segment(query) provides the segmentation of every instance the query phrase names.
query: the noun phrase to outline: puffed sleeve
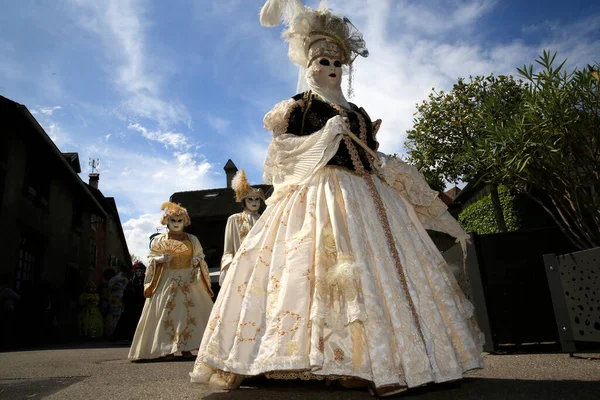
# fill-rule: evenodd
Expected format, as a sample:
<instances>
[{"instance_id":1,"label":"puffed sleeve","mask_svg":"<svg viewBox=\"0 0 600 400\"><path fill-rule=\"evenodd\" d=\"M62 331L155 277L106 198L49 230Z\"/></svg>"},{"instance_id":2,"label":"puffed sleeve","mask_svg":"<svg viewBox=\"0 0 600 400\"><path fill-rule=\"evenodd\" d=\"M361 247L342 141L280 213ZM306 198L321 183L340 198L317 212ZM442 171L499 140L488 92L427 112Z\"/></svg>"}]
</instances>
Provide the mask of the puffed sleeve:
<instances>
[{"instance_id":1,"label":"puffed sleeve","mask_svg":"<svg viewBox=\"0 0 600 400\"><path fill-rule=\"evenodd\" d=\"M297 102L295 99L291 98L283 101L275 105L272 110L267 113L264 118L263 121L264 128L269 131L272 131L275 136L286 133L291 112L296 108Z\"/></svg>"}]
</instances>

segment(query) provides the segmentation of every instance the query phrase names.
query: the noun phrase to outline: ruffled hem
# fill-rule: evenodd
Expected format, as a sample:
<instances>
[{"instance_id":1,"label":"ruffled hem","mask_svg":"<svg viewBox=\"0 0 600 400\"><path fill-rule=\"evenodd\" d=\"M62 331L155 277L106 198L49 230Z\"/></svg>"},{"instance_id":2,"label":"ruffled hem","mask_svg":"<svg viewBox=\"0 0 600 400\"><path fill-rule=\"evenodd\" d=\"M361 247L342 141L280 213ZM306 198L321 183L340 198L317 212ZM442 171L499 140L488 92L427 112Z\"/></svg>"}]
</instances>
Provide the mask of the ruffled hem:
<instances>
[{"instance_id":1,"label":"ruffled hem","mask_svg":"<svg viewBox=\"0 0 600 400\"><path fill-rule=\"evenodd\" d=\"M261 363L260 367L248 369L247 366L227 364L220 362L214 365L210 362L202 361L215 369L215 373L221 371L247 377L263 375L270 379L296 379L307 380L342 379L359 378L373 383L376 388L381 388L394 386L412 388L431 383L441 383L463 379L467 372L483 368L483 363L475 362L455 373L434 377L430 374L425 372L417 376L413 376L409 383L400 377L393 379L376 379L373 374L332 365L323 368L318 366L310 366L310 359L300 357L293 360L282 359ZM190 379L192 383L207 383L207 379L202 381L200 373L190 372Z\"/></svg>"}]
</instances>

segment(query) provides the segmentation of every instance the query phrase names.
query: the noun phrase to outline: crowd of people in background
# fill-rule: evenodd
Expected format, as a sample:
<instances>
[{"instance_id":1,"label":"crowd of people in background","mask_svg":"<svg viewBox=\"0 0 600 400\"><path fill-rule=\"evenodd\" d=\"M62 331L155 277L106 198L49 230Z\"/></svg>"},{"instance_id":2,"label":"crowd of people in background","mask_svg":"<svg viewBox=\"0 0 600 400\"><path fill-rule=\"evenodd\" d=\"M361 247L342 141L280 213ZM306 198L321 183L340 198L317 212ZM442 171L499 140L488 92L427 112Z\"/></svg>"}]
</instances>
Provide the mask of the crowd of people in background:
<instances>
[{"instance_id":1,"label":"crowd of people in background","mask_svg":"<svg viewBox=\"0 0 600 400\"><path fill-rule=\"evenodd\" d=\"M72 288L67 292L53 290L49 280L42 276L32 285L11 286L9 276L5 274L0 275L0 349L5 350L26 346L77 340L87 341L92 340L109 340L123 342L131 341L144 304L143 284L146 267L142 262L135 262L132 267L122 264L116 267L107 267L104 271L100 282L89 281L81 288Z\"/></svg>"},{"instance_id":2,"label":"crowd of people in background","mask_svg":"<svg viewBox=\"0 0 600 400\"><path fill-rule=\"evenodd\" d=\"M103 282L97 286L91 280L86 286L85 290L79 297L78 333L79 337L84 340L93 340L106 339L116 341L131 341L145 302L145 298L143 294L143 285L146 266L141 262L136 262L131 269L123 264L118 265L118 270L107 268L103 274Z\"/></svg>"}]
</instances>

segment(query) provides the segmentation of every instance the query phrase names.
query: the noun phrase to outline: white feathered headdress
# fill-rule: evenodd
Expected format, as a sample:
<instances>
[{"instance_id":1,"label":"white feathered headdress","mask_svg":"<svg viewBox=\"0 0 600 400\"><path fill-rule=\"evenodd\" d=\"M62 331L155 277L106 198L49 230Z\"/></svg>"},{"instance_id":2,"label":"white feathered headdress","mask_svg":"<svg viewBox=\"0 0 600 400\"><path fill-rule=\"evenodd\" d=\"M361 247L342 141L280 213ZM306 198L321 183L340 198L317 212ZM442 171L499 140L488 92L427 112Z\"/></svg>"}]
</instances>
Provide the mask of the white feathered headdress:
<instances>
[{"instance_id":1,"label":"white feathered headdress","mask_svg":"<svg viewBox=\"0 0 600 400\"><path fill-rule=\"evenodd\" d=\"M241 168L235 175L231 182L232 187L235 192L236 198L236 202L242 202L242 200L248 197L255 196L259 197L265 200L265 197L262 189L256 189L250 186L245 175L245 171Z\"/></svg>"},{"instance_id":2,"label":"white feathered headdress","mask_svg":"<svg viewBox=\"0 0 600 400\"><path fill-rule=\"evenodd\" d=\"M368 51L362 35L347 18L332 14L322 3L317 10L304 6L300 0L267 0L260 12L260 22L263 27L274 27L282 23L287 27L282 36L289 44L288 54L291 60L301 67L306 68L317 57L325 55L334 56L347 65L351 64L358 55L368 57Z\"/></svg>"}]
</instances>

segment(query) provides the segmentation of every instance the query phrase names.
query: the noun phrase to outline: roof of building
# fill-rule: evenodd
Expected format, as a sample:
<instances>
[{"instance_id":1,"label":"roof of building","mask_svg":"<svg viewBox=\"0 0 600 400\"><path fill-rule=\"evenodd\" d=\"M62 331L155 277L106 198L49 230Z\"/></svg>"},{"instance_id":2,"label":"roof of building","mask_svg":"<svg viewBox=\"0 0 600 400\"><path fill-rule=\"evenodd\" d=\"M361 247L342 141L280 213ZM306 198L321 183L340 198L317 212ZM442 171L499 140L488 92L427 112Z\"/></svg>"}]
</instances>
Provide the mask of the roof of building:
<instances>
[{"instance_id":1,"label":"roof of building","mask_svg":"<svg viewBox=\"0 0 600 400\"><path fill-rule=\"evenodd\" d=\"M447 194L443 192L439 192L439 197L447 206L451 206L449 205L453 204L453 199Z\"/></svg>"},{"instance_id":2,"label":"roof of building","mask_svg":"<svg viewBox=\"0 0 600 400\"><path fill-rule=\"evenodd\" d=\"M79 158L79 156L77 152L63 152L62 154L65 159L73 169L76 173L81 173L81 168Z\"/></svg>"},{"instance_id":3,"label":"roof of building","mask_svg":"<svg viewBox=\"0 0 600 400\"><path fill-rule=\"evenodd\" d=\"M454 200L457 196L461 189L456 186L453 187L445 192L445 194L449 196L450 198Z\"/></svg>"},{"instance_id":4,"label":"roof of building","mask_svg":"<svg viewBox=\"0 0 600 400\"><path fill-rule=\"evenodd\" d=\"M453 200L458 203L462 203L466 202L469 198L477 192L477 190L484 186L477 178L471 182L467 183L457 194Z\"/></svg>"},{"instance_id":5,"label":"roof of building","mask_svg":"<svg viewBox=\"0 0 600 400\"><path fill-rule=\"evenodd\" d=\"M48 147L51 153L58 159L58 163L62 165L72 177L76 183L86 194L92 201L95 206L99 208L99 212L105 217L105 212L103 208L92 193L87 188L87 184L85 184L79 176L73 164L76 160L76 164L79 165L78 156L65 156L65 154L78 154L76 153L62 153L56 145L25 106L0 95L0 106L14 107L25 119L32 127L34 132L36 132L42 140ZM10 111L7 115L13 115Z\"/></svg>"},{"instance_id":6,"label":"roof of building","mask_svg":"<svg viewBox=\"0 0 600 400\"><path fill-rule=\"evenodd\" d=\"M191 219L222 219L241 211L242 207L240 203L235 202L235 193L233 189L225 188L211 189L194 191L176 192L171 196L170 201L181 204L181 206L187 209ZM267 198L271 195L272 185L252 185L253 187L262 189Z\"/></svg>"}]
</instances>

